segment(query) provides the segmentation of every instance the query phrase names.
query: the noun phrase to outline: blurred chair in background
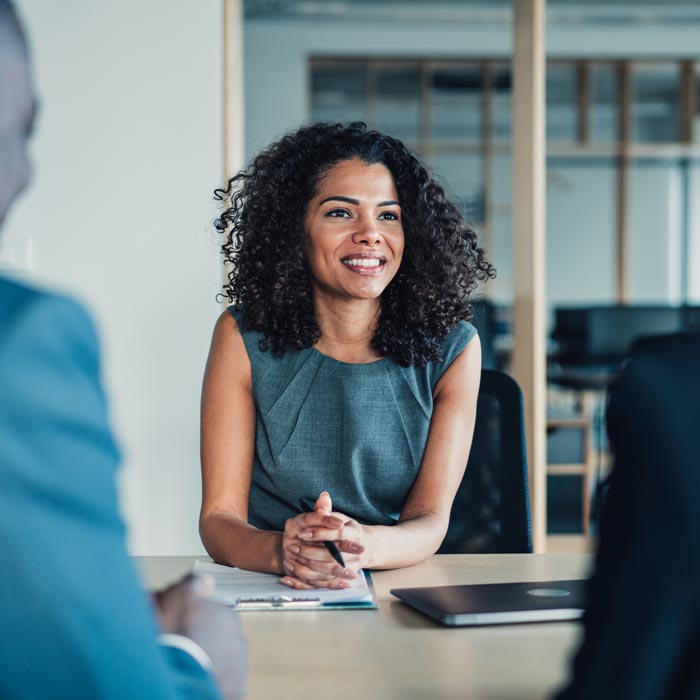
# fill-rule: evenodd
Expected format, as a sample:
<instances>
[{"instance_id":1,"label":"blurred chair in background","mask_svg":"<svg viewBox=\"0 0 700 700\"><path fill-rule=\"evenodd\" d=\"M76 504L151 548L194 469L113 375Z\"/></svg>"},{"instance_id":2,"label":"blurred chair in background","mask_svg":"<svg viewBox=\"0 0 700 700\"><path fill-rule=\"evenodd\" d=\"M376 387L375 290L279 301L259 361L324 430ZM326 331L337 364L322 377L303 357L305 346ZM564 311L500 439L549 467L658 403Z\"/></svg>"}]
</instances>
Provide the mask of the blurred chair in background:
<instances>
[{"instance_id":1,"label":"blurred chair in background","mask_svg":"<svg viewBox=\"0 0 700 700\"><path fill-rule=\"evenodd\" d=\"M590 306L556 308L552 338L558 350L549 357L548 381L551 388L569 393L574 399L573 409L565 415L555 415L552 410L548 419L549 445L568 446L565 452L579 452L580 458L570 462L548 456L548 477L581 477L581 529L584 534L594 534L595 501L607 471L608 458L602 427L608 387L613 382L633 344L642 338L680 331L695 318L693 308L662 304L652 305L612 304ZM549 499L551 513L561 513L572 505L565 502L564 489L558 487L560 482L553 482ZM561 527L552 519L552 532ZM557 507L557 500L564 501L564 507ZM570 518L560 518L565 524Z\"/></svg>"},{"instance_id":2,"label":"blurred chair in background","mask_svg":"<svg viewBox=\"0 0 700 700\"><path fill-rule=\"evenodd\" d=\"M482 352L482 369L500 369L497 357L495 337L497 329L496 324L495 308L492 302L486 299L479 299L470 303L474 314L471 323L476 327L480 337Z\"/></svg>"},{"instance_id":3,"label":"blurred chair in background","mask_svg":"<svg viewBox=\"0 0 700 700\"><path fill-rule=\"evenodd\" d=\"M499 371L482 369L473 442L465 474L454 501L447 534L438 553L527 553L532 551L527 462L525 444L523 407L521 390L512 378Z\"/></svg>"}]
</instances>

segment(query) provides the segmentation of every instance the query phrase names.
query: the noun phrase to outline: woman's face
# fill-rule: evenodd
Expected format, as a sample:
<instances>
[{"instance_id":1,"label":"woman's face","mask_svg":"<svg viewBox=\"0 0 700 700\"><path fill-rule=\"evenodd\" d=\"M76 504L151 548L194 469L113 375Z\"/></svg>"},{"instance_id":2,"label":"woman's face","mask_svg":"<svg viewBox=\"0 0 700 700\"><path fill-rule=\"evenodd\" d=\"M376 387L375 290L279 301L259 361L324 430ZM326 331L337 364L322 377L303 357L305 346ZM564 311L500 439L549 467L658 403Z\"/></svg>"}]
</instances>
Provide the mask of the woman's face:
<instances>
[{"instance_id":1,"label":"woman's face","mask_svg":"<svg viewBox=\"0 0 700 700\"><path fill-rule=\"evenodd\" d=\"M357 159L339 162L329 170L319 183L317 195L308 203L306 217L306 254L316 290L342 299L377 299L398 272L404 248L404 235L396 187L390 171L382 164L369 165Z\"/></svg>"}]
</instances>

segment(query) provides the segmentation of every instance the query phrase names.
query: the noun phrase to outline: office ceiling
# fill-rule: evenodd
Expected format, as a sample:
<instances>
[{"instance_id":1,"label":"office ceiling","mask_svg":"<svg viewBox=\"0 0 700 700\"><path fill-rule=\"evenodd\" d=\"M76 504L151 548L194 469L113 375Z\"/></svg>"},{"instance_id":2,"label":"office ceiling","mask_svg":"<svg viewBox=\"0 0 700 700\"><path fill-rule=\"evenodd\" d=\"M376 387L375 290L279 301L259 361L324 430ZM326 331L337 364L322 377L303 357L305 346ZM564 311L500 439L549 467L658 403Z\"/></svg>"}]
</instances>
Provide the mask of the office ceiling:
<instances>
[{"instance_id":1,"label":"office ceiling","mask_svg":"<svg viewBox=\"0 0 700 700\"><path fill-rule=\"evenodd\" d=\"M512 21L512 0L379 0L244 0L245 18L282 18L301 20L341 19L347 21L383 21L460 22L503 23ZM547 0L547 22L560 24L579 23L632 23L655 24L700 23L700 0Z\"/></svg>"}]
</instances>

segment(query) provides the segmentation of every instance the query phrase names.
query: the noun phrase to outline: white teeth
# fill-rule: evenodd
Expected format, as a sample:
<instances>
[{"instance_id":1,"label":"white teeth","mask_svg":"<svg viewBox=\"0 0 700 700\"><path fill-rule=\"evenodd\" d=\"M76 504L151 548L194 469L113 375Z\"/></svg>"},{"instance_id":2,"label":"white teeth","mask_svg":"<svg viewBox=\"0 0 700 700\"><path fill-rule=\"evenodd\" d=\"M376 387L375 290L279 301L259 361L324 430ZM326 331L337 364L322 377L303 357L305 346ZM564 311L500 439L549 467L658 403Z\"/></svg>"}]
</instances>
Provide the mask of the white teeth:
<instances>
[{"instance_id":1,"label":"white teeth","mask_svg":"<svg viewBox=\"0 0 700 700\"><path fill-rule=\"evenodd\" d=\"M362 258L358 259L347 259L342 262L347 265L353 266L372 267L376 267L382 264L381 260L374 258Z\"/></svg>"}]
</instances>

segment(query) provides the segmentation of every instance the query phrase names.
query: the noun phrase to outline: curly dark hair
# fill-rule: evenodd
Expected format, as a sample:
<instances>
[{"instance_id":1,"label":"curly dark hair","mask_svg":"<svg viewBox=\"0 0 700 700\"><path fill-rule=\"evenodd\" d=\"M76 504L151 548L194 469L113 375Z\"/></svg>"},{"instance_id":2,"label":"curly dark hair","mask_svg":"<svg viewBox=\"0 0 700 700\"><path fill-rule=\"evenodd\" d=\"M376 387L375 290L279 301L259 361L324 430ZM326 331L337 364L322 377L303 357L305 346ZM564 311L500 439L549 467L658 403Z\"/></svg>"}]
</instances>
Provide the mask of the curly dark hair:
<instances>
[{"instance_id":1,"label":"curly dark hair","mask_svg":"<svg viewBox=\"0 0 700 700\"><path fill-rule=\"evenodd\" d=\"M435 182L421 163L399 140L369 129L362 122L347 124L316 123L288 134L255 157L248 168L230 179L226 188L215 190L215 197L231 204L214 223L217 231L226 237L221 249L230 269L223 293L240 311L244 328L264 333L260 348L276 355L313 346L321 336L315 312L311 275L304 252L306 208L323 176L333 165L356 158L367 164L383 164L394 178L402 211L405 245L400 269L381 295L381 312L372 345L376 351L404 366L419 365L441 359L440 340L462 319L471 320L472 314L468 299L479 282L496 274L458 208L447 200L443 188Z\"/></svg>"}]
</instances>

